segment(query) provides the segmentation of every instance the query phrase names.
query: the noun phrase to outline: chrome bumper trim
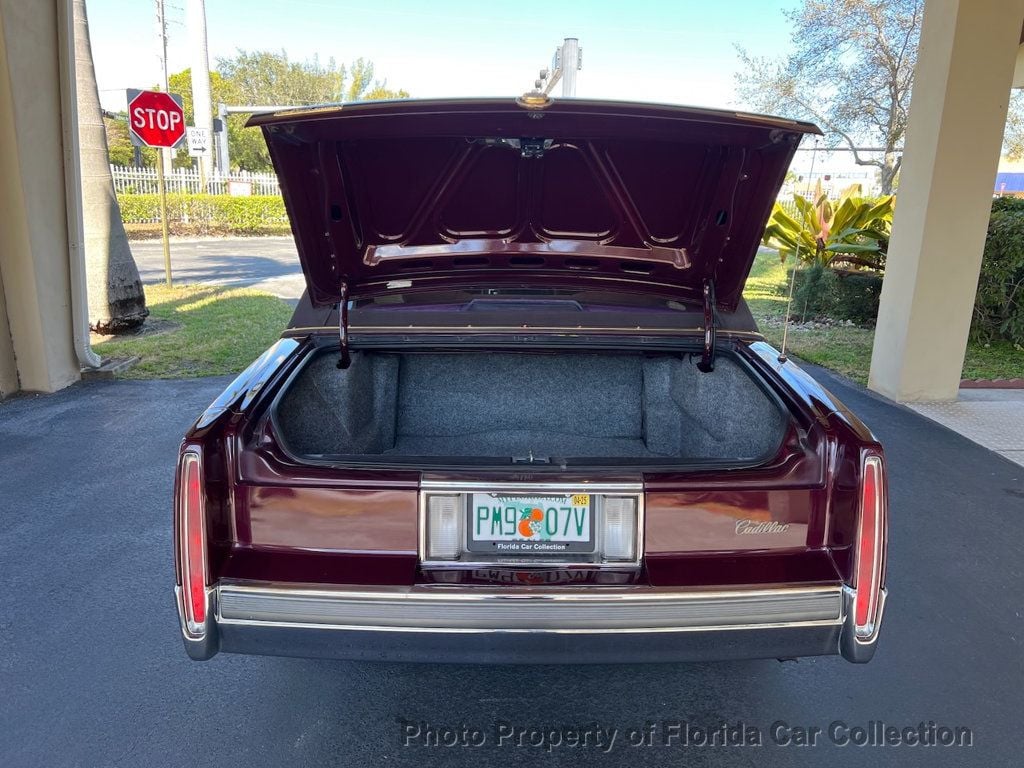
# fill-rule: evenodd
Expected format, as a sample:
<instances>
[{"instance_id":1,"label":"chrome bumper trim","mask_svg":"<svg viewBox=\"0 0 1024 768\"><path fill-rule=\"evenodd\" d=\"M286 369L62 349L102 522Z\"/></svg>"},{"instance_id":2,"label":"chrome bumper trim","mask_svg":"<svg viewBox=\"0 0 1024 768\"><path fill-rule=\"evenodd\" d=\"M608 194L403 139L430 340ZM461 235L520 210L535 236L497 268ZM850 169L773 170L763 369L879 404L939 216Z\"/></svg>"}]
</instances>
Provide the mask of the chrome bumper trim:
<instances>
[{"instance_id":1,"label":"chrome bumper trim","mask_svg":"<svg viewBox=\"0 0 1024 768\"><path fill-rule=\"evenodd\" d=\"M869 662L876 649L878 632L868 641L855 637L852 612L854 590L840 586L797 586L768 589L674 590L646 588L594 588L583 594L566 589L514 593L475 588L432 587L328 589L316 586L229 582L207 589L210 608L201 636L193 637L182 631L187 655L196 660L209 659L219 652L321 658L452 663L564 663L568 657L575 663L680 662L792 657L840 654L850 662ZM882 590L879 621L887 594Z\"/></svg>"},{"instance_id":2,"label":"chrome bumper trim","mask_svg":"<svg viewBox=\"0 0 1024 768\"><path fill-rule=\"evenodd\" d=\"M616 633L621 632L670 632L841 625L845 617L843 589L838 586L752 590L710 590L692 591L643 589L576 592L556 591L512 593L473 589L457 591L444 587L335 589L226 583L218 587L215 601L218 624L230 624L412 632Z\"/></svg>"}]
</instances>

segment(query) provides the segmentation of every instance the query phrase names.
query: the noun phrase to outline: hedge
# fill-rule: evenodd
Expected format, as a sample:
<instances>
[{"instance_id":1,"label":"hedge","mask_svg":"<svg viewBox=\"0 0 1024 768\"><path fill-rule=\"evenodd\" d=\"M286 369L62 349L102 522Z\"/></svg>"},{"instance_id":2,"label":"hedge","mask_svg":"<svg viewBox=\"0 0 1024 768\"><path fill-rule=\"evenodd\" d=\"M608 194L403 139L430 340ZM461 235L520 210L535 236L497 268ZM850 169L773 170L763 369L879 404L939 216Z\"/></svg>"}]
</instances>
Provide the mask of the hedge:
<instances>
[{"instance_id":1,"label":"hedge","mask_svg":"<svg viewBox=\"0 0 1024 768\"><path fill-rule=\"evenodd\" d=\"M168 194L168 223L171 233L177 235L240 235L283 234L291 231L282 199L278 196L249 196ZM155 194L126 194L118 195L122 219L130 235L141 236L159 234L159 196Z\"/></svg>"},{"instance_id":2,"label":"hedge","mask_svg":"<svg viewBox=\"0 0 1024 768\"><path fill-rule=\"evenodd\" d=\"M976 340L987 342L1002 337L1016 344L1024 344L1024 198L1001 197L993 200L975 304L971 335Z\"/></svg>"}]
</instances>

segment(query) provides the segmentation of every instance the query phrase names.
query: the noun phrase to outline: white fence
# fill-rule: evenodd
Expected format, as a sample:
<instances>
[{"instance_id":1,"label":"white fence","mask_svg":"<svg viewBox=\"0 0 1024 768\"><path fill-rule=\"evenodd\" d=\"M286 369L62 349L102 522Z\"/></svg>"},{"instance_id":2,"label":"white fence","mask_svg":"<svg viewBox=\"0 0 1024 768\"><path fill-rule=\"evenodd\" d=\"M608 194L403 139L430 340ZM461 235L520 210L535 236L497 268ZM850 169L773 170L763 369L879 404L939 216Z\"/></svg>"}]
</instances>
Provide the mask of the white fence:
<instances>
[{"instance_id":1,"label":"white fence","mask_svg":"<svg viewBox=\"0 0 1024 768\"><path fill-rule=\"evenodd\" d=\"M261 195L280 195L280 190L276 176L271 173L252 173L241 171L224 177L215 172L206 179L206 193L211 194ZM154 194L158 193L157 169L148 167L138 168L111 165L111 170L115 189L118 194L127 193L143 193ZM203 192L201 176L197 170L177 168L165 173L165 182L168 193L198 194Z\"/></svg>"}]
</instances>

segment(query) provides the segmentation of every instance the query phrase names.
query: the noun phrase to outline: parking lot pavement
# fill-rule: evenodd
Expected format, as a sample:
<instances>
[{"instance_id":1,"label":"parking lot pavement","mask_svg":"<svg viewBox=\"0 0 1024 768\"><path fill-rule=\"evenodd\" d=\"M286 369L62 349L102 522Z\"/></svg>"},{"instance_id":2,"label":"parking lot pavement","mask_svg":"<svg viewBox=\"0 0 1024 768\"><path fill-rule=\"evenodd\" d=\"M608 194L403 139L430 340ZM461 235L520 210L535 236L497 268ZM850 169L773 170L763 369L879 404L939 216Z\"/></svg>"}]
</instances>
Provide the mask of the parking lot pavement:
<instances>
[{"instance_id":1,"label":"parking lot pavement","mask_svg":"<svg viewBox=\"0 0 1024 768\"><path fill-rule=\"evenodd\" d=\"M208 238L189 240L173 240L171 244L172 275L176 283L213 283L231 286L246 286L260 289L287 300L299 300L305 287L293 238L288 237ZM165 279L162 243L158 240L132 241L131 248L143 283L157 283Z\"/></svg>"},{"instance_id":2,"label":"parking lot pavement","mask_svg":"<svg viewBox=\"0 0 1024 768\"><path fill-rule=\"evenodd\" d=\"M150 766L573 765L773 766L794 765L1019 765L1024 748L1024 621L1020 604L1024 469L933 422L818 370L810 370L872 426L887 446L891 481L890 597L880 647L872 663L859 667L836 658L683 665L581 667L576 665L504 667L378 664L219 656L206 663L189 662L181 646L171 592L170 497L176 446L189 421L219 392L225 380L89 383L48 397L20 398L0 404L0 765L13 768L73 766ZM831 722L866 728L874 721L901 729L926 724L970 728L972 746L836 746L828 733ZM678 723L721 734L712 746L693 731L689 745L663 743ZM776 744L796 727L823 729L815 747ZM738 725L762 744L729 744ZM453 746L424 746L431 732L448 741L462 733ZM568 746L572 731L591 734L586 746ZM403 747L403 733L421 733ZM653 746L643 735L654 724Z\"/></svg>"}]
</instances>

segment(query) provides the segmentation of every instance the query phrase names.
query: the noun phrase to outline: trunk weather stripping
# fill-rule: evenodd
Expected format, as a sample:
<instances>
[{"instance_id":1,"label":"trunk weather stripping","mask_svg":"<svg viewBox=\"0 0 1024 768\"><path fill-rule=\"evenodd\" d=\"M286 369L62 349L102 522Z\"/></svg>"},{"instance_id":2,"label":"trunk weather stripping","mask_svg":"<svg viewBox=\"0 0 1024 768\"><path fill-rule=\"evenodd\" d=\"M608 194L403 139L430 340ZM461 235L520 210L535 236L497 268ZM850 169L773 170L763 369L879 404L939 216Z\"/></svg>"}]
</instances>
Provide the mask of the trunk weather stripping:
<instances>
[{"instance_id":1,"label":"trunk weather stripping","mask_svg":"<svg viewBox=\"0 0 1024 768\"><path fill-rule=\"evenodd\" d=\"M713 279L705 279L703 285L704 331L704 340L701 361L697 366L700 371L707 373L714 371L716 336L715 288Z\"/></svg>"},{"instance_id":2,"label":"trunk weather stripping","mask_svg":"<svg viewBox=\"0 0 1024 768\"><path fill-rule=\"evenodd\" d=\"M349 346L348 293L348 288L347 283L343 282L340 284L339 313L339 324L340 354L337 366L340 369L347 369L351 363L351 358Z\"/></svg>"}]
</instances>

